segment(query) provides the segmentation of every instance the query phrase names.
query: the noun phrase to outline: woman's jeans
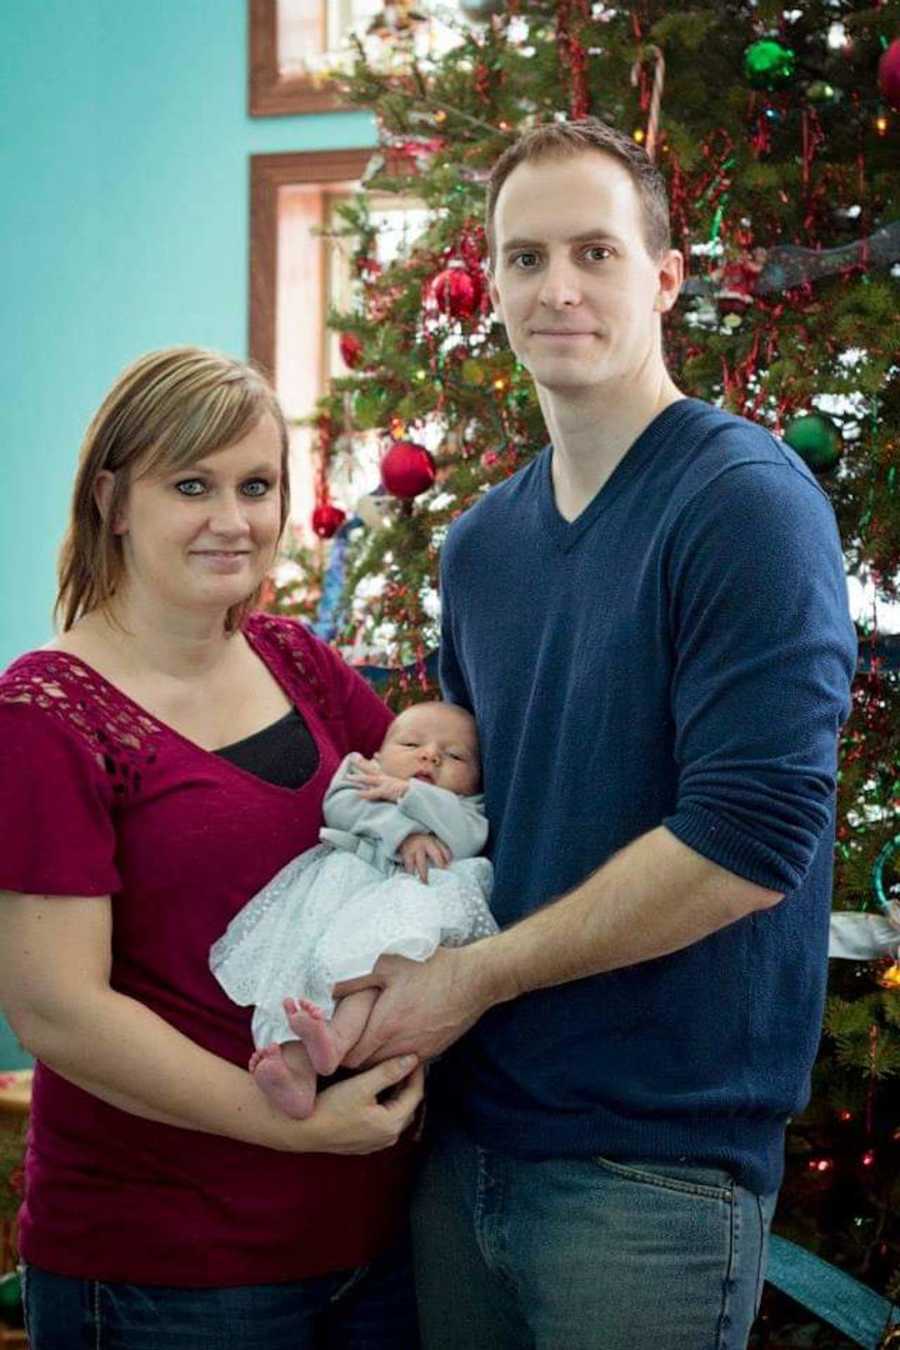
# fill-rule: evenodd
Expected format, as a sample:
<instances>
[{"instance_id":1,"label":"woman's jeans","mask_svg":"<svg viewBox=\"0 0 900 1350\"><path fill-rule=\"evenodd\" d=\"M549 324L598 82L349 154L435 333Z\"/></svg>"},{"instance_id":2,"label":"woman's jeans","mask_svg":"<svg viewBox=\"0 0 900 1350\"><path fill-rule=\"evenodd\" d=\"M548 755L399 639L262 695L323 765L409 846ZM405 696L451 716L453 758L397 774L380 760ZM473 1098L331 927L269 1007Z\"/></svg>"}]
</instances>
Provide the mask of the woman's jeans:
<instances>
[{"instance_id":1,"label":"woman's jeans","mask_svg":"<svg viewBox=\"0 0 900 1350\"><path fill-rule=\"evenodd\" d=\"M24 1305L30 1350L408 1350L417 1350L419 1343L408 1249L402 1249L359 1269L293 1283L211 1289L135 1285L82 1280L54 1275L28 1265L24 1271Z\"/></svg>"},{"instance_id":2,"label":"woman's jeans","mask_svg":"<svg viewBox=\"0 0 900 1350\"><path fill-rule=\"evenodd\" d=\"M528 1162L476 1146L458 1129L441 1129L420 1178L413 1209L414 1250L424 1350L729 1350L745 1347L763 1286L769 1225L776 1196L758 1197L738 1186L724 1170L691 1165L595 1159Z\"/></svg>"}]
</instances>

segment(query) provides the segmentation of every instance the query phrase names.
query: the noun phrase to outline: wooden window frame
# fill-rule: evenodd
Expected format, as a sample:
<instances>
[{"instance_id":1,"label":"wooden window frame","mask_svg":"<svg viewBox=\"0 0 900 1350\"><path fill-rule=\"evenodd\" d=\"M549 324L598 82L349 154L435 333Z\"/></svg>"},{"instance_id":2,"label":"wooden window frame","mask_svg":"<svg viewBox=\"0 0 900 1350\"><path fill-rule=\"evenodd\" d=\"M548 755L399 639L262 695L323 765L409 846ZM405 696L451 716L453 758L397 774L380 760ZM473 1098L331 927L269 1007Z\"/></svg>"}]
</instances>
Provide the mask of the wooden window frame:
<instances>
[{"instance_id":1,"label":"wooden window frame","mask_svg":"<svg viewBox=\"0 0 900 1350\"><path fill-rule=\"evenodd\" d=\"M278 116L331 111L347 107L332 84L317 85L307 76L284 76L279 67L277 45L277 8L279 0L248 0L249 52L249 74L248 107L250 116Z\"/></svg>"},{"instance_id":2,"label":"wooden window frame","mask_svg":"<svg viewBox=\"0 0 900 1350\"><path fill-rule=\"evenodd\" d=\"M249 355L274 381L275 375L278 263L278 197L280 189L295 185L359 181L374 151L370 148L252 155L250 159L250 257L249 280Z\"/></svg>"}]
</instances>

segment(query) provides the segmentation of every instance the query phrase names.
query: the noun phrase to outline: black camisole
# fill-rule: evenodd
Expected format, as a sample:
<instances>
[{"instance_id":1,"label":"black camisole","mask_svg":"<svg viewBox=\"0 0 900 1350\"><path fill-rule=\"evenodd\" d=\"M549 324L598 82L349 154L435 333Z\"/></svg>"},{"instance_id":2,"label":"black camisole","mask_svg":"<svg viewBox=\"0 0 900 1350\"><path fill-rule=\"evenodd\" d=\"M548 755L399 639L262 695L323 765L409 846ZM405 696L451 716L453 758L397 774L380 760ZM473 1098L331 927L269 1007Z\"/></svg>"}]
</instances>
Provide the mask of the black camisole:
<instances>
[{"instance_id":1,"label":"black camisole","mask_svg":"<svg viewBox=\"0 0 900 1350\"><path fill-rule=\"evenodd\" d=\"M246 738L217 750L218 755L239 767L272 784L291 789L299 788L311 778L318 767L319 755L313 737L300 713L294 708L272 724Z\"/></svg>"}]
</instances>

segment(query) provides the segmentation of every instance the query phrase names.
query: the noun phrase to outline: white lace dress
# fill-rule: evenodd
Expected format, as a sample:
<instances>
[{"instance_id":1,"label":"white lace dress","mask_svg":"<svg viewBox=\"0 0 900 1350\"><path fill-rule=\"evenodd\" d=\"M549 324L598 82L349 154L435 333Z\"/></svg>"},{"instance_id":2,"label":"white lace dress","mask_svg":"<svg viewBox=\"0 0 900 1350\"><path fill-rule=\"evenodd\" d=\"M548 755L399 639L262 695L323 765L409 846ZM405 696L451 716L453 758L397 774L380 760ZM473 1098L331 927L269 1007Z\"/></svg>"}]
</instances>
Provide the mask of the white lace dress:
<instances>
[{"instance_id":1,"label":"white lace dress","mask_svg":"<svg viewBox=\"0 0 900 1350\"><path fill-rule=\"evenodd\" d=\"M237 914L210 952L210 968L230 997L240 1006L255 1005L252 1029L256 1046L295 1039L281 1005L284 996L310 998L330 1017L335 1006L331 991L336 982L370 973L380 955L396 954L424 962L439 945L457 946L498 931L488 906L492 876L491 863L476 855L484 845L488 830L481 797L461 797L425 782L412 781L399 804L362 800L348 771L356 756L346 756L328 789L323 806L326 827L320 832L323 843L290 862ZM447 869L430 867L427 885L406 873L396 862L397 848L408 835L425 831L437 835L450 849L454 859Z\"/></svg>"}]
</instances>

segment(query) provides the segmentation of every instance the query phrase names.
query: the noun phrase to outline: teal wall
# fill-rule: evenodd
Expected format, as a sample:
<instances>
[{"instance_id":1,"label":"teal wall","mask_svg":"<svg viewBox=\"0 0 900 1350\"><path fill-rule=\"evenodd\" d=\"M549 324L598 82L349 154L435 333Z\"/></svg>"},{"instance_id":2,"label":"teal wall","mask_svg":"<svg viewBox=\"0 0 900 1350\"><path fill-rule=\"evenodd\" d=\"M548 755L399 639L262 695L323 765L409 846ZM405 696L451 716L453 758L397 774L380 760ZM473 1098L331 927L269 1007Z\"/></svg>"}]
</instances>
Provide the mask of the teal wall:
<instances>
[{"instance_id":1,"label":"teal wall","mask_svg":"<svg viewBox=\"0 0 900 1350\"><path fill-rule=\"evenodd\" d=\"M258 153L372 145L375 131L369 114L355 112L252 120L246 113L246 0L3 0L0 4L0 267L0 664L0 669L20 652L49 638L56 550L64 525L76 453L87 421L117 373L142 351L177 343L200 343L243 356L247 342L248 155ZM13 1065L12 1041L0 1026L0 1068Z\"/></svg>"}]
</instances>

